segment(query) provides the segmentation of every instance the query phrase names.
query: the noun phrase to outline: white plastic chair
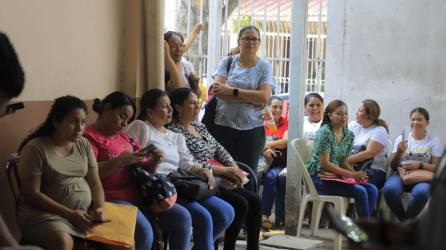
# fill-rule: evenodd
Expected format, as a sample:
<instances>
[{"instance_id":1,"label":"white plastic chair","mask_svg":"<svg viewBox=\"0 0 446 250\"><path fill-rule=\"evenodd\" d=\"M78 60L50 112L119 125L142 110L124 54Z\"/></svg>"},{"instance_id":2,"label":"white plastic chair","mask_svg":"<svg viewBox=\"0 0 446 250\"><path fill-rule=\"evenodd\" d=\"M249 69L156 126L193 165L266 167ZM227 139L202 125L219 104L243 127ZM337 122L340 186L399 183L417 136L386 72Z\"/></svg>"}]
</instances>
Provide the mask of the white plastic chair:
<instances>
[{"instance_id":1,"label":"white plastic chair","mask_svg":"<svg viewBox=\"0 0 446 250\"><path fill-rule=\"evenodd\" d=\"M303 185L301 206L299 210L297 235L299 238L302 229L303 219L307 204L311 201L313 203L311 225L311 235L316 236L323 206L325 202L333 203L336 211L345 216L349 203L349 198L340 196L324 195L319 195L309 174L304 164L311 157L312 141L308 141L304 139L297 138L292 140L291 144L297 156L297 164L299 173L302 175ZM340 250L342 247L342 235L338 233L335 233L334 244L334 250Z\"/></svg>"}]
</instances>

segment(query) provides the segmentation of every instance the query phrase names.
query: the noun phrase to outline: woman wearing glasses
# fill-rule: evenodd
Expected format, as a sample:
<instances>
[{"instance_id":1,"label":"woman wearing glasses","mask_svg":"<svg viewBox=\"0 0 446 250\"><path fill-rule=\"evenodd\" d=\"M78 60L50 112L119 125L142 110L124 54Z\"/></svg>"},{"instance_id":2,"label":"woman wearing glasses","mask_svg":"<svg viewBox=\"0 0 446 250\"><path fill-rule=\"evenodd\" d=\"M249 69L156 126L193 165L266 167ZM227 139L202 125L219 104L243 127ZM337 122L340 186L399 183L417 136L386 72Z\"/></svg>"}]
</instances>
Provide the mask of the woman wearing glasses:
<instances>
[{"instance_id":1,"label":"woman wearing glasses","mask_svg":"<svg viewBox=\"0 0 446 250\"><path fill-rule=\"evenodd\" d=\"M164 42L165 76L165 86L166 92L170 95L171 92L178 88L187 87L191 89L200 97L199 82L199 78L194 69L192 64L183 58L185 50L184 38L180 33L173 31L169 31L164 34Z\"/></svg>"},{"instance_id":2,"label":"woman wearing glasses","mask_svg":"<svg viewBox=\"0 0 446 250\"><path fill-rule=\"evenodd\" d=\"M263 126L262 112L263 106L267 105L272 92L273 79L272 78L272 66L266 59L256 56L260 45L260 34L258 29L254 26L246 26L241 29L238 36L238 43L240 54L223 58L219 63L215 76L213 87L214 94L218 99L215 121L216 126L215 131L215 138L220 142L236 161L239 161L248 165L255 171L265 143L265 134Z\"/></svg>"}]
</instances>

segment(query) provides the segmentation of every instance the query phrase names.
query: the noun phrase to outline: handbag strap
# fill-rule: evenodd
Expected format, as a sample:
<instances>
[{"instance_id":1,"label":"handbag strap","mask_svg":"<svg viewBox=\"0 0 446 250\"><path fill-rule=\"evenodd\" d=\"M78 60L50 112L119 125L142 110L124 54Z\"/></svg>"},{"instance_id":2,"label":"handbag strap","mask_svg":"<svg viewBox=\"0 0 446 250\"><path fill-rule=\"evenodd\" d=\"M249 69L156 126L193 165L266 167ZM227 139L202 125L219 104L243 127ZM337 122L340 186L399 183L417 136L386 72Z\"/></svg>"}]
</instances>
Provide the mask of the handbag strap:
<instances>
[{"instance_id":1,"label":"handbag strap","mask_svg":"<svg viewBox=\"0 0 446 250\"><path fill-rule=\"evenodd\" d=\"M129 137L130 144L132 145L132 148L134 152L137 152L138 151L138 147L136 143L134 138L133 137Z\"/></svg>"}]
</instances>

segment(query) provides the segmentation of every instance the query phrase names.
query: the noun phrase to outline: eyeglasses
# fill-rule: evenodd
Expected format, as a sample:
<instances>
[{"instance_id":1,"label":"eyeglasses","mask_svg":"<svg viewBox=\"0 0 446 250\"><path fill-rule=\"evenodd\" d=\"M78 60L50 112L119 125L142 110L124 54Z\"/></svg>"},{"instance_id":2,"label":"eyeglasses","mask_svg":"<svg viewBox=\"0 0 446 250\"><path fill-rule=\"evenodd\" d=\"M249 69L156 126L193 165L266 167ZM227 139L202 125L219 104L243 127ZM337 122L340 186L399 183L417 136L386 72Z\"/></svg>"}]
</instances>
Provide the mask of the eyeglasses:
<instances>
[{"instance_id":1,"label":"eyeglasses","mask_svg":"<svg viewBox=\"0 0 446 250\"><path fill-rule=\"evenodd\" d=\"M169 45L169 48L174 49L181 49L185 48L185 45L183 44L179 45Z\"/></svg>"},{"instance_id":2,"label":"eyeglasses","mask_svg":"<svg viewBox=\"0 0 446 250\"><path fill-rule=\"evenodd\" d=\"M250 42L256 44L261 41L260 40L259 38L251 37L244 37L239 39L241 40L245 43L249 43Z\"/></svg>"}]
</instances>

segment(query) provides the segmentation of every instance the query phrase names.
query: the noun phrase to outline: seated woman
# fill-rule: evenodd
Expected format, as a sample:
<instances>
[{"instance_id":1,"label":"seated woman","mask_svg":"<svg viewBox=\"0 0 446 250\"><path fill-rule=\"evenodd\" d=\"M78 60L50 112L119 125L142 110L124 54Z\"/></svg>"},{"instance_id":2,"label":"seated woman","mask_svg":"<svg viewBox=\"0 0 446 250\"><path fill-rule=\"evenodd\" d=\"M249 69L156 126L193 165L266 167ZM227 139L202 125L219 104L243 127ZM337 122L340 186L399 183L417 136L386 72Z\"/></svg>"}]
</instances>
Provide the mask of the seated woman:
<instances>
[{"instance_id":1,"label":"seated woman","mask_svg":"<svg viewBox=\"0 0 446 250\"><path fill-rule=\"evenodd\" d=\"M163 152L164 156L156 170L157 174L167 175L179 168L184 168L201 175L207 179L212 189L216 183L211 172L208 168L203 168L199 163L195 162L193 157L187 148L185 140L183 135L179 134L165 128L172 120L172 109L170 104L170 100L165 91L157 89L153 89L148 91L142 96L140 105L141 109L138 119L129 124L126 129L129 135L137 138L143 147L153 144ZM194 248L201 249L213 249L213 243L228 226L232 223L234 216L234 209L226 202L213 195L208 198L199 202L192 202L176 201L188 210L192 218ZM172 219L171 219L172 223L179 223Z\"/></svg>"},{"instance_id":2,"label":"seated woman","mask_svg":"<svg viewBox=\"0 0 446 250\"><path fill-rule=\"evenodd\" d=\"M173 31L169 31L164 34L164 47L165 69L165 81L166 85L165 87L168 94L171 94L171 92L178 88L185 87L192 89L200 97L199 76L195 72L193 65L189 62L183 58L183 56L185 49L184 38L180 33Z\"/></svg>"},{"instance_id":3,"label":"seated woman","mask_svg":"<svg viewBox=\"0 0 446 250\"><path fill-rule=\"evenodd\" d=\"M265 162L269 167L264 177L262 198L261 202L262 220L262 228L267 229L272 229L272 224L269 219L271 212L275 194L277 181L279 174L286 166L286 151L288 139L288 120L282 116L283 102L279 97L273 96L270 99L270 108L276 127L275 131L265 125L266 143L262 153L263 158Z\"/></svg>"},{"instance_id":4,"label":"seated woman","mask_svg":"<svg viewBox=\"0 0 446 250\"><path fill-rule=\"evenodd\" d=\"M402 168L409 171L411 170L422 169L435 172L443 151L443 146L438 138L427 133L426 129L429 123L429 114L426 109L419 107L412 110L410 114L410 121L411 131L406 135L401 135L395 140L390 163L393 170L397 170L397 168ZM415 217L419 214L426 204L429 198L430 189L430 185L428 181L421 182L411 185L404 185L400 175L397 173L388 178L384 185L383 194L386 202L392 211L401 221ZM402 192L411 192L412 196L405 211L401 199Z\"/></svg>"},{"instance_id":5,"label":"seated woman","mask_svg":"<svg viewBox=\"0 0 446 250\"><path fill-rule=\"evenodd\" d=\"M383 186L386 179L385 159L385 155L388 138L388 129L385 121L379 118L380 112L380 108L377 102L370 99L365 99L358 108L356 114L356 121L353 121L348 124L348 128L353 132L354 136L353 149L357 152L346 159L347 162L352 165L371 159L370 166L368 166L366 172L368 176L368 181L373 184L380 190ZM360 149L365 148L365 151Z\"/></svg>"},{"instance_id":6,"label":"seated woman","mask_svg":"<svg viewBox=\"0 0 446 250\"><path fill-rule=\"evenodd\" d=\"M143 161L143 156L134 152L131 142L127 134L122 131L126 126L129 120L133 119L135 110L135 105L132 99L122 92L114 92L106 96L101 102L98 98L94 103L93 108L99 115L95 123L86 128L85 135L90 141L93 147L93 151L98 159L99 169L99 173L102 180L107 200L114 203L123 204L132 204L138 207L137 221L135 235L136 249L150 250L153 242L153 233L148 214L152 212L146 207L145 207L134 178L127 166L136 162ZM169 235L169 245L171 249L187 249L191 233L191 219L189 214L185 208L176 203L172 208L165 212L158 213L157 216L159 227ZM146 163L148 165L156 166L159 162L159 156ZM140 149L139 144L135 142L136 146Z\"/></svg>"},{"instance_id":7,"label":"seated woman","mask_svg":"<svg viewBox=\"0 0 446 250\"><path fill-rule=\"evenodd\" d=\"M104 194L99 177L97 163L88 140L82 137L85 126L87 108L82 100L72 96L65 96L56 99L44 123L21 143L19 150L20 158L18 165L19 176L21 181L21 193L23 200L19 208L18 221L24 241L50 249L58 250L73 249L73 237L85 238L85 233L87 229L93 226L93 221L103 221Z\"/></svg>"},{"instance_id":8,"label":"seated woman","mask_svg":"<svg viewBox=\"0 0 446 250\"><path fill-rule=\"evenodd\" d=\"M220 187L218 197L226 201L234 207L235 213L234 221L225 232L225 236L224 249L235 249L235 243L243 224L246 224L247 238L247 249L259 249L260 217L260 198L257 194L242 187L243 176L240 172L239 168L236 163L226 150L218 143L206 129L204 125L196 121L200 110L197 97L189 88L181 88L174 91L171 96L172 101L174 122L167 127L175 132L183 134L186 140L187 147L198 163L203 166L209 167L215 176L224 176L234 181L238 187L232 190L221 188ZM208 162L214 160L219 162ZM224 168L220 167L222 165L226 166Z\"/></svg>"},{"instance_id":9,"label":"seated woman","mask_svg":"<svg viewBox=\"0 0 446 250\"><path fill-rule=\"evenodd\" d=\"M303 138L307 139L314 140L316 132L320 127L323 119L324 103L322 96L317 93L310 93L305 96L304 101L305 113L308 115L304 117L303 132Z\"/></svg>"},{"instance_id":10,"label":"seated woman","mask_svg":"<svg viewBox=\"0 0 446 250\"><path fill-rule=\"evenodd\" d=\"M361 184L349 184L341 182L324 180L320 179L318 174L325 171L341 176L352 178L358 182L363 182L367 180L367 176L364 172L356 171L346 162L346 158L349 156L354 137L352 132L348 130L345 126L348 120L348 112L346 104L340 100L334 100L329 103L325 110L321 127L316 133L311 159L306 162L305 166L312 178L315 186L319 194L328 195L336 195L354 198L357 212L360 217L370 217L375 206L378 192L377 188L372 184L367 183Z\"/></svg>"},{"instance_id":11,"label":"seated woman","mask_svg":"<svg viewBox=\"0 0 446 250\"><path fill-rule=\"evenodd\" d=\"M273 199L273 195L270 190L274 190L276 187L275 225L279 226L284 223L284 203L286 187L286 181L287 173L286 168L276 171L273 166L275 162L274 161L271 167L271 171L268 171L265 177L264 186L264 190L262 196L262 227L268 229L272 227L269 217L271 213ZM322 121L324 108L323 99L318 93L310 93L305 96L304 101L305 113L308 114L304 117L303 132L303 138L313 140L316 132L320 127ZM276 124L283 124L283 118L274 112L274 108L272 105L271 108ZM274 146L277 143L285 142L285 150L282 152L286 152L287 139L285 138L272 142L268 142L265 144ZM279 128L275 135L276 139L280 137L280 125ZM283 153L284 158L283 165L286 166L286 157ZM265 128L265 133L268 135L272 133Z\"/></svg>"}]
</instances>

